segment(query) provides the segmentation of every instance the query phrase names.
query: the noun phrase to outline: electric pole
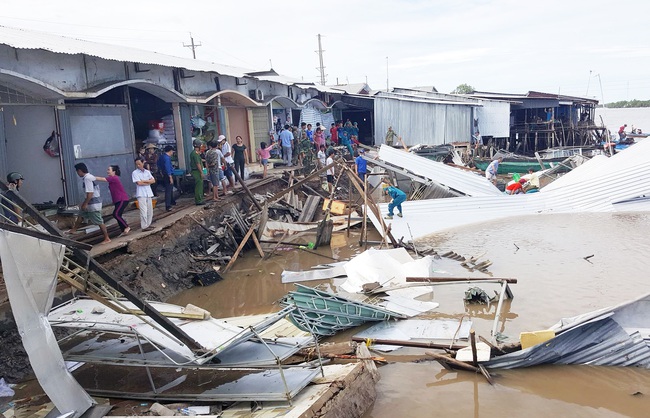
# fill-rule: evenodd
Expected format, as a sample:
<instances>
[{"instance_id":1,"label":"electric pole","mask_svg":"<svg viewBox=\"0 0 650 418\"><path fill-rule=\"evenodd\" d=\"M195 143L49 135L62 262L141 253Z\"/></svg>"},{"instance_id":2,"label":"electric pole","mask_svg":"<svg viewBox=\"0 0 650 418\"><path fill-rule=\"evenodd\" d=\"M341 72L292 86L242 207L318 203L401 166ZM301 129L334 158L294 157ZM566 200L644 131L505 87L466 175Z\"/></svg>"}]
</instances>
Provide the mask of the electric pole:
<instances>
[{"instance_id":1,"label":"electric pole","mask_svg":"<svg viewBox=\"0 0 650 418\"><path fill-rule=\"evenodd\" d=\"M195 45L194 40L192 35L190 31L190 35L191 43L190 45L186 45L184 42L183 45L185 47L191 48L193 56L193 59L196 59L196 48L202 45L201 44L201 43L196 44Z\"/></svg>"},{"instance_id":2,"label":"electric pole","mask_svg":"<svg viewBox=\"0 0 650 418\"><path fill-rule=\"evenodd\" d=\"M318 69L320 73L320 81L321 85L325 85L326 83L326 78L325 69L323 61L323 51L321 41L321 35L319 34L317 35L318 39L318 51L314 51L318 53L319 57L319 64L320 66L316 68Z\"/></svg>"},{"instance_id":3,"label":"electric pole","mask_svg":"<svg viewBox=\"0 0 650 418\"><path fill-rule=\"evenodd\" d=\"M389 90L389 74L388 70L389 68L388 66L389 58L387 55L386 59L386 63L387 81L387 87L386 91L388 94Z\"/></svg>"}]
</instances>

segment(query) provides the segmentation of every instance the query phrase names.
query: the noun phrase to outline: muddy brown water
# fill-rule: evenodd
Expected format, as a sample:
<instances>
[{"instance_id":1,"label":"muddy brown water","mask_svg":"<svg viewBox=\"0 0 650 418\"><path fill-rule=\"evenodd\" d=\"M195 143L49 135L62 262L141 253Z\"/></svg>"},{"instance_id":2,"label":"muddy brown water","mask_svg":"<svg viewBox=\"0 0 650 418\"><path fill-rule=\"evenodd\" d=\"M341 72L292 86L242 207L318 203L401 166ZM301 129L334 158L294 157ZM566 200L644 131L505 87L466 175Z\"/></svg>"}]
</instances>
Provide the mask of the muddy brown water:
<instances>
[{"instance_id":1,"label":"muddy brown water","mask_svg":"<svg viewBox=\"0 0 650 418\"><path fill-rule=\"evenodd\" d=\"M418 245L432 245L440 254L450 250L466 256L480 256L493 262L490 271L491 276L517 278L519 282L511 287L515 298L504 306L505 318L498 328L511 342L518 341L519 332L544 329L567 317L624 302L650 291L650 278L648 274L650 247L650 214L619 214L549 215L515 218L458 228L429 237ZM650 370L632 368L577 366L544 366L525 369L494 371L496 384L492 387L482 377L466 372L448 372L436 363L428 361L413 362L413 358L425 358L422 350L404 348L387 356L390 363L380 368L382 378L377 387L377 399L364 418L413 417L521 417L589 417L650 416ZM215 317L222 317L271 312L279 308L274 303L294 286L281 284L280 274L283 269L298 271L329 260L297 250L287 250L266 262L250 251L221 282L207 288L194 288L175 297L172 302L181 304L194 303L211 311ZM428 318L458 318L471 316L477 334L489 338L496 307L468 307L461 301L467 284L436 287L432 293L424 296L441 304L439 308L424 316ZM321 249L321 253L334 257L347 257L359 253L356 233L346 240L344 233L337 233L333 248ZM443 259L436 263L436 269L460 276L468 273L456 262ZM480 287L490 293L497 288L486 284ZM349 339L350 333L337 337Z\"/></svg>"}]
</instances>

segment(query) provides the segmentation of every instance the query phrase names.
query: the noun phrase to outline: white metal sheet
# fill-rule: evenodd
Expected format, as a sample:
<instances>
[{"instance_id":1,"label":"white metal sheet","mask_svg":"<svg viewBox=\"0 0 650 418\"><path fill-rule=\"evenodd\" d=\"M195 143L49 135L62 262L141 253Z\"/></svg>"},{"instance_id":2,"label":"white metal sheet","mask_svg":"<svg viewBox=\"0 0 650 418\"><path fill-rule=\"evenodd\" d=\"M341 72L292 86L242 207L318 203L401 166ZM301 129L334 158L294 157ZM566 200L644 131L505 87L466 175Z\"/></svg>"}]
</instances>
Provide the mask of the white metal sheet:
<instances>
[{"instance_id":1,"label":"white metal sheet","mask_svg":"<svg viewBox=\"0 0 650 418\"><path fill-rule=\"evenodd\" d=\"M405 169L413 173L450 188L468 196L499 196L503 194L490 182L483 176L446 165L440 162L433 161L420 156L384 145L382 145L379 152L379 158L384 161L391 164Z\"/></svg>"},{"instance_id":2,"label":"white metal sheet","mask_svg":"<svg viewBox=\"0 0 650 418\"><path fill-rule=\"evenodd\" d=\"M566 175L566 179L554 187L547 186L537 193L510 196L503 194L495 196L461 197L442 199L403 202L403 218L397 217L390 221L393 237L410 239L412 230L415 239L451 228L487 221L525 215L560 213L607 212L623 210L650 211L650 200L645 199L633 204L614 204L618 202L650 194L650 161L647 157L650 152L650 141L643 141L605 160L601 158L578 167ZM369 211L369 217L377 229L381 231L381 226L375 216ZM388 214L387 204L378 204L383 217ZM586 171L587 175L581 174L582 170Z\"/></svg>"},{"instance_id":3,"label":"white metal sheet","mask_svg":"<svg viewBox=\"0 0 650 418\"><path fill-rule=\"evenodd\" d=\"M354 335L355 338L402 341L415 340L451 340L468 339L470 330L472 326L472 321L466 321L460 322L456 320L419 320L409 319L400 321L384 321Z\"/></svg>"}]
</instances>

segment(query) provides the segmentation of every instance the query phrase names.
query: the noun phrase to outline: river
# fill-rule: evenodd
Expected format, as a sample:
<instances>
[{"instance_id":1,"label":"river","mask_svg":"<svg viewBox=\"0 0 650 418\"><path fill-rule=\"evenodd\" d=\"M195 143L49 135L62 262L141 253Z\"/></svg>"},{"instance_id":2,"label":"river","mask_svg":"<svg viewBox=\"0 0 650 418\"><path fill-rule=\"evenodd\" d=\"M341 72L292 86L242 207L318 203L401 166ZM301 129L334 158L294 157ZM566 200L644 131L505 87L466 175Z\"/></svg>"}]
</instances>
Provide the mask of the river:
<instances>
[{"instance_id":1,"label":"river","mask_svg":"<svg viewBox=\"0 0 650 418\"><path fill-rule=\"evenodd\" d=\"M515 298L505 305L505 322L499 325L499 331L510 338L506 342L517 341L520 332L545 329L560 319L623 302L650 291L647 256L650 252L650 214L627 213L603 214L542 215L514 218L454 229L428 237L417 246L431 245L441 253L451 250L465 256L480 256L493 262L489 272L492 276L517 278L519 282L511 287ZM650 409L650 371L633 368L578 366L543 366L526 369L494 371L495 385L491 387L483 377L467 372L448 372L435 362L427 361L412 362L413 358L424 359L423 350L405 348L386 356L390 363L380 368L382 378L377 387L377 400L364 418L425 417L536 417L559 416L584 417L647 417ZM176 297L172 302L182 304L191 302L210 310L215 318L277 311L276 301L293 287L280 282L280 271L306 269L327 259L295 250L289 250L264 262L250 251L221 282L207 288L195 288ZM466 285L439 287L429 296L441 306L428 314L428 318L471 317L477 334L489 338L495 308L467 308L462 300ZM359 252L356 233L347 240L344 233L335 234L333 248L319 251L335 258L350 256ZM463 268L443 258L439 268L459 275ZM484 289L490 294L494 288L485 284Z\"/></svg>"}]
</instances>

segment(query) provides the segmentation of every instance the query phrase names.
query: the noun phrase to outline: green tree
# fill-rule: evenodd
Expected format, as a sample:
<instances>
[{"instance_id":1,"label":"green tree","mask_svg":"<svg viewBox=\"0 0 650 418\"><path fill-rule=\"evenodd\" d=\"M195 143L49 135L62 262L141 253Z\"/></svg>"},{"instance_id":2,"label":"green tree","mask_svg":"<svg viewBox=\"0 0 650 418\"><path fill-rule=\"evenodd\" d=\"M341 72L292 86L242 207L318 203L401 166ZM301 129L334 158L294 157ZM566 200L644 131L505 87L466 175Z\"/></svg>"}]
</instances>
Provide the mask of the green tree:
<instances>
[{"instance_id":1,"label":"green tree","mask_svg":"<svg viewBox=\"0 0 650 418\"><path fill-rule=\"evenodd\" d=\"M453 94L469 94L474 93L475 89L473 86L464 83L459 85L450 93Z\"/></svg>"}]
</instances>

